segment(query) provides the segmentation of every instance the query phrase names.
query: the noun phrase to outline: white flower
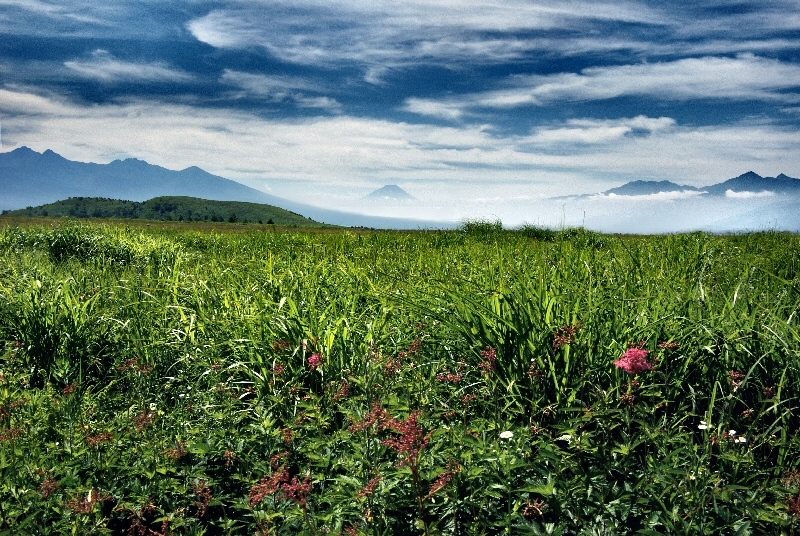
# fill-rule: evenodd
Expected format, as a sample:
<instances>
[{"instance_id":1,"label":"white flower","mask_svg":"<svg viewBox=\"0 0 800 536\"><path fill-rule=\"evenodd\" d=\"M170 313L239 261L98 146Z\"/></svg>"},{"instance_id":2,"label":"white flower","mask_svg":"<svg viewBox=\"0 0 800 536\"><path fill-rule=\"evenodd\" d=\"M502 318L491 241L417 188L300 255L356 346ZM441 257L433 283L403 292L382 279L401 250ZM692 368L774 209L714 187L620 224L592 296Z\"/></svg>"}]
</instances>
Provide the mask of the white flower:
<instances>
[{"instance_id":1,"label":"white flower","mask_svg":"<svg viewBox=\"0 0 800 536\"><path fill-rule=\"evenodd\" d=\"M747 441L746 437L742 436L741 436L734 440L740 443L747 443Z\"/></svg>"},{"instance_id":2,"label":"white flower","mask_svg":"<svg viewBox=\"0 0 800 536\"><path fill-rule=\"evenodd\" d=\"M157 406L156 405L155 403L150 403L149 406L150 411L155 411Z\"/></svg>"},{"instance_id":3,"label":"white flower","mask_svg":"<svg viewBox=\"0 0 800 536\"><path fill-rule=\"evenodd\" d=\"M701 419L699 426L698 424L698 429L703 430L705 430L709 428L709 427L706 421L702 421Z\"/></svg>"},{"instance_id":4,"label":"white flower","mask_svg":"<svg viewBox=\"0 0 800 536\"><path fill-rule=\"evenodd\" d=\"M730 435L728 436L734 436L738 433L734 430L733 429L729 430L728 434Z\"/></svg>"},{"instance_id":5,"label":"white flower","mask_svg":"<svg viewBox=\"0 0 800 536\"><path fill-rule=\"evenodd\" d=\"M505 432L501 432L499 436L502 439L509 439L513 438L514 435L512 431L503 431Z\"/></svg>"}]
</instances>

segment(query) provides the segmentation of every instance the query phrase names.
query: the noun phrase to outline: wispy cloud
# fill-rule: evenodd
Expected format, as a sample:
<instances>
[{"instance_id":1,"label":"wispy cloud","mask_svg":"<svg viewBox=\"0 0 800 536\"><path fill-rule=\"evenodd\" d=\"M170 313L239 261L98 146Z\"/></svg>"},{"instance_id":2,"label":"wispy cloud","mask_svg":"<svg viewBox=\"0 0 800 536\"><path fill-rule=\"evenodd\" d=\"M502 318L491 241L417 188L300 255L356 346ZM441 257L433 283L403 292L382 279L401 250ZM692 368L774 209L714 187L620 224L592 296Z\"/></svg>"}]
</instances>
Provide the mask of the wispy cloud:
<instances>
[{"instance_id":1,"label":"wispy cloud","mask_svg":"<svg viewBox=\"0 0 800 536\"><path fill-rule=\"evenodd\" d=\"M750 191L735 191L728 189L725 193L725 197L733 199L747 199L767 197L771 197L775 195L775 192L771 191L760 191L756 192Z\"/></svg>"},{"instance_id":2,"label":"wispy cloud","mask_svg":"<svg viewBox=\"0 0 800 536\"><path fill-rule=\"evenodd\" d=\"M407 2L327 1L300 0L292 2L279 1L271 3L268 9L260 2L241 2L237 8L218 9L188 22L186 27L198 40L218 48L242 48L261 47L282 60L305 64L325 64L357 61L365 66L367 81L377 81L382 68L419 62L454 64L466 58L482 62L506 61L547 45L539 37L532 37L532 32L585 29L593 23L628 23L661 25L668 22L668 17L660 11L634 2L521 2L513 0L490 2L416 0Z\"/></svg>"},{"instance_id":3,"label":"wispy cloud","mask_svg":"<svg viewBox=\"0 0 800 536\"><path fill-rule=\"evenodd\" d=\"M523 106L548 106L567 101L596 101L628 96L645 96L663 100L680 101L702 99L757 100L790 103L800 102L800 65L743 53L735 58L721 57L689 58L666 62L588 68L576 73L561 73L543 76L537 75L513 76L505 81L505 88L440 100L407 99L405 109L419 114L444 116L438 110L447 110L448 117L457 118L470 109L483 108L511 108Z\"/></svg>"},{"instance_id":4,"label":"wispy cloud","mask_svg":"<svg viewBox=\"0 0 800 536\"><path fill-rule=\"evenodd\" d=\"M452 120L460 119L464 115L464 111L460 105L439 101L414 98L408 98L402 109L405 111L420 115L424 115Z\"/></svg>"},{"instance_id":5,"label":"wispy cloud","mask_svg":"<svg viewBox=\"0 0 800 536\"><path fill-rule=\"evenodd\" d=\"M578 119L572 119L561 125L548 126L537 128L525 141L533 145L560 146L564 144L577 144L588 145L605 144L617 141L626 136L637 135L647 135L672 128L676 126L675 120L667 117L653 118L642 116L612 120Z\"/></svg>"},{"instance_id":6,"label":"wispy cloud","mask_svg":"<svg viewBox=\"0 0 800 536\"><path fill-rule=\"evenodd\" d=\"M621 195L613 193L607 194L599 194L590 196L589 199L595 201L600 200L624 202L669 202L693 198L701 195L706 192L687 190L662 192L643 195Z\"/></svg>"},{"instance_id":7,"label":"wispy cloud","mask_svg":"<svg viewBox=\"0 0 800 536\"><path fill-rule=\"evenodd\" d=\"M133 81L154 82L181 82L191 80L192 76L179 70L173 69L162 63L139 63L116 59L108 50L98 49L91 54L91 59L67 61L64 65L84 77L96 79L105 82Z\"/></svg>"},{"instance_id":8,"label":"wispy cloud","mask_svg":"<svg viewBox=\"0 0 800 536\"><path fill-rule=\"evenodd\" d=\"M800 168L800 131L759 123L697 128L682 126L669 118L637 117L615 121L575 120L553 125L524 136L499 134L488 127L466 124L448 127L340 115L303 119L267 119L256 113L145 101L86 106L21 90L0 89L0 109L5 147L24 143L40 150L50 148L75 160L94 161L105 155L130 154L175 169L198 165L232 179L291 179L295 181L327 181L331 188L342 182L444 181L456 185L471 181L485 188L527 183L527 195L562 195L603 190L633 178L678 180L696 186L707 185L754 167L754 162L781 162L781 169L758 169L767 174ZM577 178L570 184L537 182L537 178L556 173ZM559 150L566 144L573 148L576 139L585 146L580 150ZM640 130L644 135L625 135Z\"/></svg>"},{"instance_id":9,"label":"wispy cloud","mask_svg":"<svg viewBox=\"0 0 800 536\"><path fill-rule=\"evenodd\" d=\"M325 89L322 85L301 77L281 75L270 75L247 73L226 69L221 78L223 82L230 83L244 90L247 96L263 98L268 101L275 102L291 101L301 107L326 109L330 111L341 111L341 105L336 99L323 95L309 95L309 93L322 93Z\"/></svg>"}]
</instances>

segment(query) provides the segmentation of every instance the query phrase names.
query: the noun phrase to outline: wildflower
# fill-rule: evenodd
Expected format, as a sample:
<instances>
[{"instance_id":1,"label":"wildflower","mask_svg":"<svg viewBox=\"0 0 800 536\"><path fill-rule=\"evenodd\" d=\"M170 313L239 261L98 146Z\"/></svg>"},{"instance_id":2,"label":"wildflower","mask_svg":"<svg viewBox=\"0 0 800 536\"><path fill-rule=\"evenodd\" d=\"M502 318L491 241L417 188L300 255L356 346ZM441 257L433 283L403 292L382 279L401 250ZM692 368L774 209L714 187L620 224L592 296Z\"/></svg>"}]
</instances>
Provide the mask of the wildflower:
<instances>
[{"instance_id":1,"label":"wildflower","mask_svg":"<svg viewBox=\"0 0 800 536\"><path fill-rule=\"evenodd\" d=\"M307 503L307 498L312 488L312 484L309 476L305 476L303 483L299 482L297 477L292 478L291 482L284 482L281 486L281 490L285 497L300 506L305 506Z\"/></svg>"},{"instance_id":2,"label":"wildflower","mask_svg":"<svg viewBox=\"0 0 800 536\"><path fill-rule=\"evenodd\" d=\"M497 362L497 350L487 345L486 347L480 354L483 359L483 361L478 365L480 369L482 369L483 373L488 376L491 372L495 370Z\"/></svg>"},{"instance_id":3,"label":"wildflower","mask_svg":"<svg viewBox=\"0 0 800 536\"><path fill-rule=\"evenodd\" d=\"M339 390L334 394L333 399L334 402L338 402L350 396L350 387L349 383L345 380L342 384Z\"/></svg>"},{"instance_id":4,"label":"wildflower","mask_svg":"<svg viewBox=\"0 0 800 536\"><path fill-rule=\"evenodd\" d=\"M308 360L309 367L313 371L322 365L322 357L320 353L315 353L310 356Z\"/></svg>"},{"instance_id":5,"label":"wildflower","mask_svg":"<svg viewBox=\"0 0 800 536\"><path fill-rule=\"evenodd\" d=\"M282 484L289 482L289 473L285 466L279 471L274 471L269 477L265 476L256 484L251 487L249 495L251 509L259 504L268 496L273 495L280 490Z\"/></svg>"},{"instance_id":6,"label":"wildflower","mask_svg":"<svg viewBox=\"0 0 800 536\"><path fill-rule=\"evenodd\" d=\"M698 429L703 430L705 430L709 428L709 426L707 422L701 420L699 426L698 424Z\"/></svg>"},{"instance_id":7,"label":"wildflower","mask_svg":"<svg viewBox=\"0 0 800 536\"><path fill-rule=\"evenodd\" d=\"M788 502L789 507L788 509L789 513L793 516L800 516L800 495L796 495L795 497L789 499Z\"/></svg>"},{"instance_id":8,"label":"wildflower","mask_svg":"<svg viewBox=\"0 0 800 536\"><path fill-rule=\"evenodd\" d=\"M403 457L399 465L409 465L413 469L418 466L419 455L430 443L431 434L425 434L423 427L417 422L422 412L418 411L413 411L405 421L396 419L392 419L386 426L400 435L382 441L382 444L391 448L397 452Z\"/></svg>"},{"instance_id":9,"label":"wildflower","mask_svg":"<svg viewBox=\"0 0 800 536\"><path fill-rule=\"evenodd\" d=\"M469 393L469 394L464 395L461 400L462 404L467 405L471 404L474 401L479 397L477 395L473 393Z\"/></svg>"},{"instance_id":10,"label":"wildflower","mask_svg":"<svg viewBox=\"0 0 800 536\"><path fill-rule=\"evenodd\" d=\"M742 436L740 436L733 441L744 444L748 442L747 441L746 437Z\"/></svg>"},{"instance_id":11,"label":"wildflower","mask_svg":"<svg viewBox=\"0 0 800 536\"><path fill-rule=\"evenodd\" d=\"M800 485L800 470L785 471L781 480L785 487L795 487Z\"/></svg>"},{"instance_id":12,"label":"wildflower","mask_svg":"<svg viewBox=\"0 0 800 536\"><path fill-rule=\"evenodd\" d=\"M446 373L441 373L436 376L436 380L439 382L443 382L456 384L460 384L463 379L463 373L454 373L444 372Z\"/></svg>"},{"instance_id":13,"label":"wildflower","mask_svg":"<svg viewBox=\"0 0 800 536\"><path fill-rule=\"evenodd\" d=\"M501 432L499 436L502 439L509 439L513 438L514 435L512 431L503 431L505 432Z\"/></svg>"},{"instance_id":14,"label":"wildflower","mask_svg":"<svg viewBox=\"0 0 800 536\"><path fill-rule=\"evenodd\" d=\"M526 518L539 517L543 516L545 512L550 508L547 503L540 499L536 499L528 502L523 510L523 514Z\"/></svg>"},{"instance_id":15,"label":"wildflower","mask_svg":"<svg viewBox=\"0 0 800 536\"><path fill-rule=\"evenodd\" d=\"M198 497L194 504L197 508L197 516L200 518L204 517L213 499L212 491L205 480L201 480L193 484L193 490Z\"/></svg>"},{"instance_id":16,"label":"wildflower","mask_svg":"<svg viewBox=\"0 0 800 536\"><path fill-rule=\"evenodd\" d=\"M101 433L95 435L89 435L84 438L84 440L89 446L93 447L97 447L101 444L107 442L113 441L113 433L109 432Z\"/></svg>"},{"instance_id":17,"label":"wildflower","mask_svg":"<svg viewBox=\"0 0 800 536\"><path fill-rule=\"evenodd\" d=\"M364 488L358 494L357 498L360 499L370 495L374 493L383 477L378 476L371 479Z\"/></svg>"},{"instance_id":18,"label":"wildflower","mask_svg":"<svg viewBox=\"0 0 800 536\"><path fill-rule=\"evenodd\" d=\"M441 474L433 484L425 498L430 499L439 491L445 487L460 471L461 467L457 462L452 461L448 463L446 471Z\"/></svg>"},{"instance_id":19,"label":"wildflower","mask_svg":"<svg viewBox=\"0 0 800 536\"><path fill-rule=\"evenodd\" d=\"M629 374L637 374L651 369L654 367L647 359L649 351L639 348L634 347L627 350L618 360L614 362L617 368L621 368Z\"/></svg>"},{"instance_id":20,"label":"wildflower","mask_svg":"<svg viewBox=\"0 0 800 536\"><path fill-rule=\"evenodd\" d=\"M730 370L729 373L729 379L730 383L734 390L737 390L740 386L742 382L745 377L745 375L734 370Z\"/></svg>"},{"instance_id":21,"label":"wildflower","mask_svg":"<svg viewBox=\"0 0 800 536\"><path fill-rule=\"evenodd\" d=\"M53 478L46 478L39 487L42 494L42 498L46 499L60 487L58 481Z\"/></svg>"},{"instance_id":22,"label":"wildflower","mask_svg":"<svg viewBox=\"0 0 800 536\"><path fill-rule=\"evenodd\" d=\"M580 323L569 326L561 326L556 329L554 333L553 346L554 352L557 352L561 346L574 343L576 339L576 335L581 329Z\"/></svg>"}]
</instances>

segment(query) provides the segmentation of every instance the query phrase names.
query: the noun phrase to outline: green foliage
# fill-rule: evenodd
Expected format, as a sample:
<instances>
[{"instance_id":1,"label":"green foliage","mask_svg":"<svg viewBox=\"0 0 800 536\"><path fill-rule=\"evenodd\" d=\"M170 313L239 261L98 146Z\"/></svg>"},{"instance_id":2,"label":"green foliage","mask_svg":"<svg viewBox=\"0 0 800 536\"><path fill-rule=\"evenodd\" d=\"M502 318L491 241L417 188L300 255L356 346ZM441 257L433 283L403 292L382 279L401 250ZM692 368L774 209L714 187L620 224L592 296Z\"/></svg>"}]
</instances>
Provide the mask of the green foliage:
<instances>
[{"instance_id":1,"label":"green foliage","mask_svg":"<svg viewBox=\"0 0 800 536\"><path fill-rule=\"evenodd\" d=\"M463 221L459 229L466 233L485 237L494 235L498 233L502 232L503 228L501 220L477 219L468 219Z\"/></svg>"},{"instance_id":2,"label":"green foliage","mask_svg":"<svg viewBox=\"0 0 800 536\"><path fill-rule=\"evenodd\" d=\"M274 206L255 203L224 201L214 201L182 196L165 196L155 198L142 202L102 198L75 197L42 206L3 212L8 216L27 216L85 218L110 218L176 221L203 221L237 223L255 223L261 221L272 221L275 225L327 227L326 226L295 213Z\"/></svg>"},{"instance_id":3,"label":"green foliage","mask_svg":"<svg viewBox=\"0 0 800 536\"><path fill-rule=\"evenodd\" d=\"M0 533L21 534L415 534L720 534L789 534L800 526L800 424L797 389L800 384L800 238L777 232L723 237L701 234L633 238L602 235L581 229L505 231L490 221L487 226L445 232L217 233L90 224L0 229ZM631 349L644 354L653 368L630 375L614 363Z\"/></svg>"}]
</instances>

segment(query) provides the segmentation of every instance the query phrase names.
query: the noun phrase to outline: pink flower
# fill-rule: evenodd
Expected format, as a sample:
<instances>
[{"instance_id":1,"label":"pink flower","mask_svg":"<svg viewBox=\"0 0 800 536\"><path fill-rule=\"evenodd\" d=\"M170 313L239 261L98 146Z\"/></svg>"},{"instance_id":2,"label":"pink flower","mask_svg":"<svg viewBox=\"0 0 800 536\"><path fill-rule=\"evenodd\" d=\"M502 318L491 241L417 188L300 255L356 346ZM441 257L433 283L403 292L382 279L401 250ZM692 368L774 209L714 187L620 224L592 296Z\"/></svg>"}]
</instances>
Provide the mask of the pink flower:
<instances>
[{"instance_id":1,"label":"pink flower","mask_svg":"<svg viewBox=\"0 0 800 536\"><path fill-rule=\"evenodd\" d=\"M653 366L647 359L649 351L639 348L629 348L621 357L621 358L614 362L617 368L621 368L630 374L637 374L647 370L651 370Z\"/></svg>"},{"instance_id":2,"label":"pink flower","mask_svg":"<svg viewBox=\"0 0 800 536\"><path fill-rule=\"evenodd\" d=\"M315 353L310 356L308 360L309 367L313 371L322 365L322 357L320 353Z\"/></svg>"}]
</instances>

